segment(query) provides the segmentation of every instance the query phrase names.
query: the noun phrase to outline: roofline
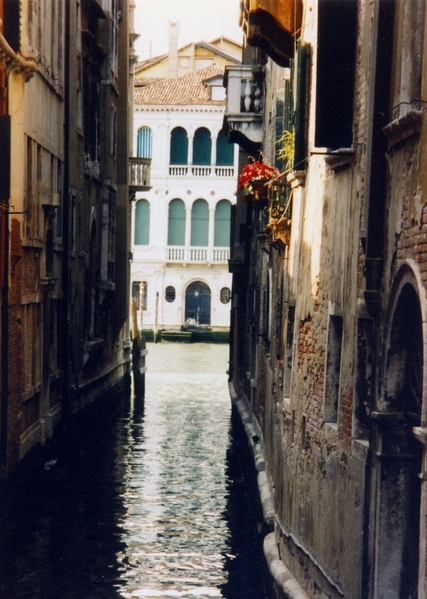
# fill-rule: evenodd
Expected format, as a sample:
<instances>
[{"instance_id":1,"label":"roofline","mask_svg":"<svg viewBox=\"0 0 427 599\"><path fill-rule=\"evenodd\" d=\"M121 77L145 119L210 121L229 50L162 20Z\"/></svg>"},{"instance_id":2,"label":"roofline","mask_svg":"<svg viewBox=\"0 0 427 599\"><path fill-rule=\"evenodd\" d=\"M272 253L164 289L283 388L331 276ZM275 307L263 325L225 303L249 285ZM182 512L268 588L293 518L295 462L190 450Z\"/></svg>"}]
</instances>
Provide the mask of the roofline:
<instances>
[{"instance_id":1,"label":"roofline","mask_svg":"<svg viewBox=\"0 0 427 599\"><path fill-rule=\"evenodd\" d=\"M195 46L195 48L203 47L212 51L223 58L228 59L236 64L240 64L241 60L237 59L233 56L215 46L212 42L207 42L203 40L197 42L191 42L179 48L178 52L182 51L191 46ZM137 64L135 68L135 76L140 69L156 65L168 58L168 52L160 55L146 59ZM221 36L212 41L214 42L222 39L230 41L240 48L242 47L241 45L227 37Z\"/></svg>"}]
</instances>

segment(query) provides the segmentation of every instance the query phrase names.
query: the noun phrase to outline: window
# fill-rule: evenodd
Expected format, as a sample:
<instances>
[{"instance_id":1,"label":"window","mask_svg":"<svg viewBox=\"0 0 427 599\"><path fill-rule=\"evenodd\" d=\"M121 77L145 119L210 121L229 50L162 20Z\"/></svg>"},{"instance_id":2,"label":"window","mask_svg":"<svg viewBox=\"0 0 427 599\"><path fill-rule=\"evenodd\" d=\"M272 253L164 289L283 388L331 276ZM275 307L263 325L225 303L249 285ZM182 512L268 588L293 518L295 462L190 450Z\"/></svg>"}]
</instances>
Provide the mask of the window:
<instances>
[{"instance_id":1,"label":"window","mask_svg":"<svg viewBox=\"0 0 427 599\"><path fill-rule=\"evenodd\" d=\"M144 158L152 158L152 132L150 128L145 126L138 129L137 144L137 157Z\"/></svg>"},{"instance_id":2,"label":"window","mask_svg":"<svg viewBox=\"0 0 427 599\"><path fill-rule=\"evenodd\" d=\"M169 204L168 227L168 246L185 246L186 214L185 203L180 199L177 198L172 200Z\"/></svg>"},{"instance_id":3,"label":"window","mask_svg":"<svg viewBox=\"0 0 427 599\"><path fill-rule=\"evenodd\" d=\"M211 86L210 87L210 99L213 101L221 101L225 100L226 95L226 91L223 85L213 85Z\"/></svg>"},{"instance_id":4,"label":"window","mask_svg":"<svg viewBox=\"0 0 427 599\"><path fill-rule=\"evenodd\" d=\"M191 246L206 247L208 246L209 227L209 208L207 202L202 199L198 199L193 203L191 218Z\"/></svg>"},{"instance_id":5,"label":"window","mask_svg":"<svg viewBox=\"0 0 427 599\"><path fill-rule=\"evenodd\" d=\"M316 110L316 127L315 144L319 147L325 147L332 150L352 145L353 108L355 76L357 18L357 0L319 0L318 13L318 42L317 65Z\"/></svg>"},{"instance_id":6,"label":"window","mask_svg":"<svg viewBox=\"0 0 427 599\"><path fill-rule=\"evenodd\" d=\"M342 317L333 315L329 320L327 354L326 359L324 401L324 420L327 422L337 422L340 385L341 355L343 327Z\"/></svg>"},{"instance_id":7,"label":"window","mask_svg":"<svg viewBox=\"0 0 427 599\"><path fill-rule=\"evenodd\" d=\"M174 287L172 286L167 286L165 292L165 298L167 302L172 303L175 299L176 295L176 291Z\"/></svg>"},{"instance_id":8,"label":"window","mask_svg":"<svg viewBox=\"0 0 427 599\"><path fill-rule=\"evenodd\" d=\"M228 139L226 133L222 129L218 135L216 145L216 166L233 166L234 162L234 143L228 143Z\"/></svg>"},{"instance_id":9,"label":"window","mask_svg":"<svg viewBox=\"0 0 427 599\"><path fill-rule=\"evenodd\" d=\"M224 304L226 304L230 302L231 296L231 292L229 288L225 287L221 289L220 294L220 301Z\"/></svg>"},{"instance_id":10,"label":"window","mask_svg":"<svg viewBox=\"0 0 427 599\"><path fill-rule=\"evenodd\" d=\"M210 131L206 128L202 127L197 129L194 136L193 145L193 164L202 166L211 164L211 136Z\"/></svg>"},{"instance_id":11,"label":"window","mask_svg":"<svg viewBox=\"0 0 427 599\"><path fill-rule=\"evenodd\" d=\"M187 133L185 129L181 127L177 127L172 130L171 135L170 158L170 165L186 165L188 162L188 140Z\"/></svg>"},{"instance_id":12,"label":"window","mask_svg":"<svg viewBox=\"0 0 427 599\"><path fill-rule=\"evenodd\" d=\"M230 247L230 226L231 204L228 200L221 200L216 206L215 212L214 233L214 247Z\"/></svg>"},{"instance_id":13,"label":"window","mask_svg":"<svg viewBox=\"0 0 427 599\"><path fill-rule=\"evenodd\" d=\"M149 245L150 216L150 206L148 201L144 199L137 201L135 208L135 245Z\"/></svg>"},{"instance_id":14,"label":"window","mask_svg":"<svg viewBox=\"0 0 427 599\"><path fill-rule=\"evenodd\" d=\"M136 281L132 283L132 298L135 303L137 310L147 310L147 283L144 281Z\"/></svg>"}]
</instances>

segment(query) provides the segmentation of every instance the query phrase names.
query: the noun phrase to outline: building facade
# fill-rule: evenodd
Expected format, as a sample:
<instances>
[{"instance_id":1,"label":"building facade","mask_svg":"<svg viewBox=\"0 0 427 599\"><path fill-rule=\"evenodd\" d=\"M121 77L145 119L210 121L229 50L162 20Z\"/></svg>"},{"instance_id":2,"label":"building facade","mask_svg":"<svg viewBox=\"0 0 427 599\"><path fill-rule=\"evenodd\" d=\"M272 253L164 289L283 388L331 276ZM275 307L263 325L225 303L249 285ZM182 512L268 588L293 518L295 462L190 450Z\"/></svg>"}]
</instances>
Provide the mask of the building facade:
<instances>
[{"instance_id":1,"label":"building facade","mask_svg":"<svg viewBox=\"0 0 427 599\"><path fill-rule=\"evenodd\" d=\"M136 194L133 211L132 252L132 295L137 306L140 329L169 332L185 328L228 332L230 320L231 277L228 270L231 207L235 202L235 184L237 151L233 144L229 144L223 126L225 99L223 81L224 64L235 64L239 62L233 55L239 47L231 41L221 38L209 44L202 42L177 49L177 23L170 23L170 55L148 60L137 67L134 107L134 153L142 159L151 158L151 190Z\"/></svg>"},{"instance_id":2,"label":"building facade","mask_svg":"<svg viewBox=\"0 0 427 599\"><path fill-rule=\"evenodd\" d=\"M266 187L264 207L239 193L236 205L230 267L233 274L230 390L253 448L265 518L271 529L263 544L279 597L404 599L426 598L426 372L425 182L426 6L424 1L382 0L261 0L242 3L241 22L247 45L241 70L230 67L226 73L228 137L240 145L240 169L248 160L248 155L260 150L264 161L278 166L281 174ZM261 88L261 110L254 110L255 89Z\"/></svg>"},{"instance_id":3,"label":"building facade","mask_svg":"<svg viewBox=\"0 0 427 599\"><path fill-rule=\"evenodd\" d=\"M132 114L129 104L133 84L132 27L133 3L126 0L77 0L64 3L51 0L0 2L2 20L0 61L2 158L1 195L2 217L1 282L2 289L0 450L2 474L7 475L32 447L49 439L59 421L67 428L73 413L108 390L123 384L130 371L129 301L128 297L130 236L129 187L130 126Z\"/></svg>"}]
</instances>

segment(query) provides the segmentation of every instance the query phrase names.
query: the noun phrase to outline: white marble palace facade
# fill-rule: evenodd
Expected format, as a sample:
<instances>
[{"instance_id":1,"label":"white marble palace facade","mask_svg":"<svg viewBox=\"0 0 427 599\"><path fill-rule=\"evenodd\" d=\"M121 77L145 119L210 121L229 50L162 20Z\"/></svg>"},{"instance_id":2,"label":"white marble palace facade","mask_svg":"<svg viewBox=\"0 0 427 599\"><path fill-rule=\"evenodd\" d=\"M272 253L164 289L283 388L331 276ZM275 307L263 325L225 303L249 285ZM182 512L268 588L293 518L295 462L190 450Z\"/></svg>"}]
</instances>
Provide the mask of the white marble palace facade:
<instances>
[{"instance_id":1,"label":"white marble palace facade","mask_svg":"<svg viewBox=\"0 0 427 599\"><path fill-rule=\"evenodd\" d=\"M231 210L235 202L237 153L237 146L228 143L223 128L224 109L223 66L212 64L206 67L179 77L151 79L136 78L134 114L134 155L144 158L151 158L151 189L146 192L138 192L132 206L132 295L137 304L139 327L145 330L179 330L184 326L209 328L213 331L225 331L229 330L231 275L228 270Z\"/></svg>"}]
</instances>

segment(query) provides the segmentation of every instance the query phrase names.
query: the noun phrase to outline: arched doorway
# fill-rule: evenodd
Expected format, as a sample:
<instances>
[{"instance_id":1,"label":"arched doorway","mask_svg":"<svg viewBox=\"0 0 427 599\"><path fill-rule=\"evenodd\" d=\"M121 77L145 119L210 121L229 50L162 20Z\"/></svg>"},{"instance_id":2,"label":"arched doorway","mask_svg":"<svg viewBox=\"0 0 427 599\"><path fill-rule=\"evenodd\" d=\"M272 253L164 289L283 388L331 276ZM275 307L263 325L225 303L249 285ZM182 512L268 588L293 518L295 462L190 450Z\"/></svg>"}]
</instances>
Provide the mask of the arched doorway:
<instances>
[{"instance_id":1,"label":"arched doorway","mask_svg":"<svg viewBox=\"0 0 427 599\"><path fill-rule=\"evenodd\" d=\"M186 325L199 326L209 326L211 321L211 291L207 284L201 281L195 281L188 286L186 290L185 301L185 321Z\"/></svg>"},{"instance_id":2,"label":"arched doorway","mask_svg":"<svg viewBox=\"0 0 427 599\"><path fill-rule=\"evenodd\" d=\"M410 276L401 282L392 314L386 351L383 403L381 411L373 414L378 423L378 494L376 532L375 591L374 596L378 599L417 599L419 550L421 487L419 474L422 468L422 445L415 439L412 428L420 424L422 393L423 361L423 341L421 309L418 296Z\"/></svg>"}]
</instances>

